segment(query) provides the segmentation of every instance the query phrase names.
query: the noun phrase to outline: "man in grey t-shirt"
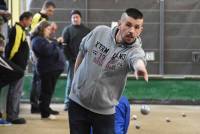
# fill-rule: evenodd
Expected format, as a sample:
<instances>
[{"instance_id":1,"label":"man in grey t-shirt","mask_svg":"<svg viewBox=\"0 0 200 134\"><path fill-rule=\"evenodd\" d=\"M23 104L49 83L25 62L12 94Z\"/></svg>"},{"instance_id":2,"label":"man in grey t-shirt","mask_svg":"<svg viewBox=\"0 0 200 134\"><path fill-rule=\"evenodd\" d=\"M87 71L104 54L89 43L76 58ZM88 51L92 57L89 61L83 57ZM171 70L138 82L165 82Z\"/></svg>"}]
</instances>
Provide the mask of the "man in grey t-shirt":
<instances>
[{"instance_id":1,"label":"man in grey t-shirt","mask_svg":"<svg viewBox=\"0 0 200 134\"><path fill-rule=\"evenodd\" d=\"M122 15L117 27L112 29L106 26L98 26L85 37L83 39L80 45L80 49L75 65L75 73L69 97L70 99L68 112L69 116L70 134L89 134L91 126L94 134L114 134L114 122L115 104L116 106L126 84L127 76L128 72L133 71L135 72L136 78L140 75L144 76L144 80L148 81L148 74L145 65L145 54L142 48L141 40L139 36L143 29L143 14L139 10L132 8L128 8Z\"/></svg>"}]
</instances>

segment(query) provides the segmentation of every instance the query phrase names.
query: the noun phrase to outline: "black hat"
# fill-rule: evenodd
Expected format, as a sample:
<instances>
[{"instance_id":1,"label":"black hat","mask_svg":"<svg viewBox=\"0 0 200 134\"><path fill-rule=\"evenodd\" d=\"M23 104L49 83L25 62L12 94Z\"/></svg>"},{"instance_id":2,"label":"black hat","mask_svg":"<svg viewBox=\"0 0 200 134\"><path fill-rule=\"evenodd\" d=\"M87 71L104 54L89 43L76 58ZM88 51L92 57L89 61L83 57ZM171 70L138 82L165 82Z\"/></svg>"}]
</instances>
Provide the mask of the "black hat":
<instances>
[{"instance_id":1,"label":"black hat","mask_svg":"<svg viewBox=\"0 0 200 134\"><path fill-rule=\"evenodd\" d=\"M72 10L71 12L71 16L75 14L77 14L81 17L82 17L81 12L78 10Z\"/></svg>"}]
</instances>

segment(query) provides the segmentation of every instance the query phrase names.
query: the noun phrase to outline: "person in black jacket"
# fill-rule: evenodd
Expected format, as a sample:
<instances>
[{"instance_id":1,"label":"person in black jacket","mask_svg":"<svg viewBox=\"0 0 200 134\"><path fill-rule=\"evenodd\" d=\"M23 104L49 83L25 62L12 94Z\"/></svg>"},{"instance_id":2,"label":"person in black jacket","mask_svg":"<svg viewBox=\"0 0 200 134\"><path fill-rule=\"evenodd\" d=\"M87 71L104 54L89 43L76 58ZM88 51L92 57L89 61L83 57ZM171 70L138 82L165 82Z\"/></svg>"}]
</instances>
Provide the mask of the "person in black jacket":
<instances>
[{"instance_id":1,"label":"person in black jacket","mask_svg":"<svg viewBox=\"0 0 200 134\"><path fill-rule=\"evenodd\" d=\"M29 56L29 47L26 38L25 28L30 26L32 19L32 13L30 12L25 12L21 14L19 20L20 20L18 24L18 22L11 28L9 36L9 41L6 46L5 51L5 57L8 61L9 60L20 67L23 71L25 71L27 64L27 63ZM24 118L20 118L18 117L19 113L19 107L21 95L21 93L23 89L23 77L22 77L17 80L9 84L9 88L7 100L7 120L14 124L25 124L26 122Z\"/></svg>"},{"instance_id":2,"label":"person in black jacket","mask_svg":"<svg viewBox=\"0 0 200 134\"><path fill-rule=\"evenodd\" d=\"M55 116L51 115L56 113L58 111L54 111L50 108L50 104L52 96L54 92L57 79L64 69L65 63L64 55L62 51L62 46L57 43L62 42L62 38L59 38L58 41L52 40L50 40L51 31L51 27L49 22L45 21L42 21L36 28L32 35L32 48L34 53L37 58L37 68L41 81L41 93L39 99L40 101L39 106L41 114L41 118L44 119L55 119Z\"/></svg>"},{"instance_id":3,"label":"person in black jacket","mask_svg":"<svg viewBox=\"0 0 200 134\"><path fill-rule=\"evenodd\" d=\"M64 48L64 51L66 58L68 62L67 73L67 83L65 93L65 98L64 103L65 105L64 110L67 111L68 109L68 104L69 100L68 98L70 91L73 78L74 72L74 67L75 63L79 50L79 48L82 38L90 32L90 29L85 26L81 23L81 18L82 16L79 10L72 10L71 13L71 25L65 27L62 34L64 40L64 44L65 42L66 44Z\"/></svg>"}]
</instances>

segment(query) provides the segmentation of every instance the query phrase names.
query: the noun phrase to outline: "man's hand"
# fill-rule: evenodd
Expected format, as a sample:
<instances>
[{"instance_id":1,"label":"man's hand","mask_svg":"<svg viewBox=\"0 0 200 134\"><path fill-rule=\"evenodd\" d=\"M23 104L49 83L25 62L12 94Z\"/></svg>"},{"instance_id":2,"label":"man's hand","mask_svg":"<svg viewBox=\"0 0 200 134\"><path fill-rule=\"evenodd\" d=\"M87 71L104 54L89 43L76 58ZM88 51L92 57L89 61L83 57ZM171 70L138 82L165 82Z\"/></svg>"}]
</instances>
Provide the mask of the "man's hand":
<instances>
[{"instance_id":1,"label":"man's hand","mask_svg":"<svg viewBox=\"0 0 200 134\"><path fill-rule=\"evenodd\" d=\"M143 76L145 81L148 82L148 73L145 66L144 62L142 60L138 60L135 65L134 67L135 71L134 73L137 80L139 76Z\"/></svg>"}]
</instances>

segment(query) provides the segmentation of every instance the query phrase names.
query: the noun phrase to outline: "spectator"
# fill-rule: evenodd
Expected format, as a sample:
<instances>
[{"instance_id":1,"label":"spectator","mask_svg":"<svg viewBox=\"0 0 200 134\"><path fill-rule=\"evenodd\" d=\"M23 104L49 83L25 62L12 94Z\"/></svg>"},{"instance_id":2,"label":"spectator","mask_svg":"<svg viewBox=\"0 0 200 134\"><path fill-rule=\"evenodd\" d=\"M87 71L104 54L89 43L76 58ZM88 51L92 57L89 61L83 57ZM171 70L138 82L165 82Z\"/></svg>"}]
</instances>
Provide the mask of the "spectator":
<instances>
[{"instance_id":1,"label":"spectator","mask_svg":"<svg viewBox=\"0 0 200 134\"><path fill-rule=\"evenodd\" d=\"M46 21L42 21L36 28L32 35L32 48L38 60L37 64L37 68L41 81L41 93L39 99L40 101L39 106L41 114L41 118L44 119L56 119L54 118L56 117L51 114L57 115L55 114L60 114L58 112L53 110L50 108L50 104L55 88L56 82L59 76L62 72L64 68L64 55L62 52L62 46L60 45L55 41L49 40L51 33L51 28L50 24ZM60 39L57 41L61 41Z\"/></svg>"},{"instance_id":2,"label":"spectator","mask_svg":"<svg viewBox=\"0 0 200 134\"><path fill-rule=\"evenodd\" d=\"M7 85L12 82L18 79L23 76L23 72L21 68L17 66L10 61L6 60L5 58L1 57L4 52L5 41L4 40L4 36L0 36L0 127L1 125L5 126L9 126L12 124L6 120L6 103L7 99L8 87Z\"/></svg>"},{"instance_id":3,"label":"spectator","mask_svg":"<svg viewBox=\"0 0 200 134\"><path fill-rule=\"evenodd\" d=\"M53 15L56 7L54 2L46 0L43 5L41 11L37 13L33 16L33 20L31 26L31 31L34 31L35 28L40 22L45 20L48 21L49 17Z\"/></svg>"},{"instance_id":4,"label":"spectator","mask_svg":"<svg viewBox=\"0 0 200 134\"><path fill-rule=\"evenodd\" d=\"M36 69L37 59L32 51L31 52L31 60L33 64L33 77L31 90L30 97L31 109L31 113L38 113L40 112L39 107L39 98L41 90L41 83L40 78ZM42 21L48 21L49 17L53 15L56 6L55 6L54 2L50 1L45 1L40 12L36 13L33 17L33 20L31 26L31 31L33 32L36 26Z\"/></svg>"},{"instance_id":5,"label":"spectator","mask_svg":"<svg viewBox=\"0 0 200 134\"><path fill-rule=\"evenodd\" d=\"M71 25L65 27L62 34L64 41L64 43L66 43L64 50L65 55L68 63L66 64L68 65L67 70L67 81L65 93L65 98L64 103L65 105L64 110L67 111L68 109L68 105L69 101L68 97L71 89L72 80L73 80L74 71L74 67L75 63L78 53L80 44L83 37L88 34L90 30L81 23L81 19L82 15L81 15L80 11L76 10L72 10L71 13Z\"/></svg>"},{"instance_id":6,"label":"spectator","mask_svg":"<svg viewBox=\"0 0 200 134\"><path fill-rule=\"evenodd\" d=\"M19 22L18 22L11 28L9 36L9 41L5 49L5 58L11 61L17 65L18 65L24 72L26 68L29 55L29 47L26 39L25 28L30 26L32 19L32 13L28 12L25 12L21 14L19 18ZM26 122L27 121L23 118L19 118L19 111L21 94L23 89L23 77L22 77L17 80L9 84L9 88L7 100L7 120L14 124L25 124Z\"/></svg>"}]
</instances>

